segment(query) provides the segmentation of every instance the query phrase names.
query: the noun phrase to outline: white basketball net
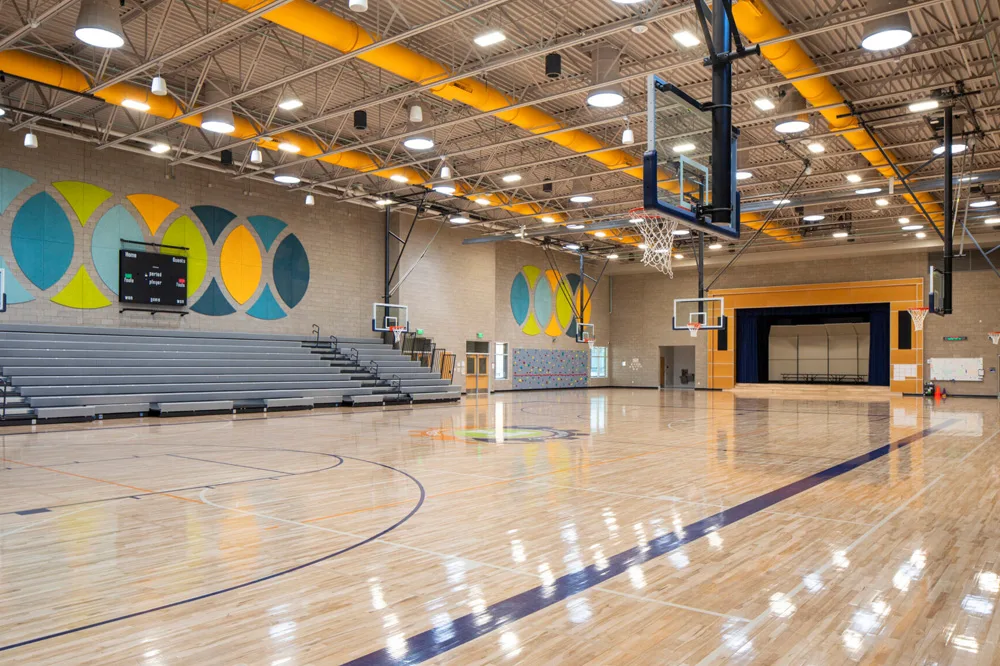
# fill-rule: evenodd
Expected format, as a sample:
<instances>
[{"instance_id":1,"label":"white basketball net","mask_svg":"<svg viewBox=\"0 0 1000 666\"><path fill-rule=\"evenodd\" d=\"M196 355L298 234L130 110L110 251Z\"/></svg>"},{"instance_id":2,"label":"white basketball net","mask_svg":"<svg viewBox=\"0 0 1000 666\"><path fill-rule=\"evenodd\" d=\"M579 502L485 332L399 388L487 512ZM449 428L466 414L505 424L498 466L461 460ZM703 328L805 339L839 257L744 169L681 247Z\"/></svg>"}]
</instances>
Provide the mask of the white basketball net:
<instances>
[{"instance_id":1,"label":"white basketball net","mask_svg":"<svg viewBox=\"0 0 1000 666\"><path fill-rule=\"evenodd\" d=\"M912 308L907 310L913 320L914 330L919 331L923 330L923 324L926 317L929 312L929 308Z\"/></svg>"},{"instance_id":2,"label":"white basketball net","mask_svg":"<svg viewBox=\"0 0 1000 666\"><path fill-rule=\"evenodd\" d=\"M687 325L691 337L696 337L702 325L700 322L689 322Z\"/></svg>"},{"instance_id":3,"label":"white basketball net","mask_svg":"<svg viewBox=\"0 0 1000 666\"><path fill-rule=\"evenodd\" d=\"M989 332L988 335L992 343L996 346L1000 341L1000 332Z\"/></svg>"},{"instance_id":4,"label":"white basketball net","mask_svg":"<svg viewBox=\"0 0 1000 666\"><path fill-rule=\"evenodd\" d=\"M635 212L634 217L634 224L639 230L645 246L641 262L673 278L672 265L674 237L673 232L679 227L679 220L667 219L653 213L643 212Z\"/></svg>"},{"instance_id":5,"label":"white basketball net","mask_svg":"<svg viewBox=\"0 0 1000 666\"><path fill-rule=\"evenodd\" d=\"M393 326L389 328L393 335L394 341L397 345L399 343L403 335L406 331L406 328L402 326Z\"/></svg>"},{"instance_id":6,"label":"white basketball net","mask_svg":"<svg viewBox=\"0 0 1000 666\"><path fill-rule=\"evenodd\" d=\"M592 353L594 348L596 340L588 339L587 342L589 349Z\"/></svg>"}]
</instances>

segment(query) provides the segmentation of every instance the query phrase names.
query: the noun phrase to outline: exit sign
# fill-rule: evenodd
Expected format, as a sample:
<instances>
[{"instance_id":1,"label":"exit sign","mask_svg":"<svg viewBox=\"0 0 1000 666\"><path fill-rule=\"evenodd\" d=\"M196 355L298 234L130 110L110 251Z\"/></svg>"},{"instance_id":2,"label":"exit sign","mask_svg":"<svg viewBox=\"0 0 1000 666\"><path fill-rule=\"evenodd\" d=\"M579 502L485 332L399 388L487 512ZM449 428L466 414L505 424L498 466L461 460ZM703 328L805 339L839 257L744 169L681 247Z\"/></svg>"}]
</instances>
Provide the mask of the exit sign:
<instances>
[{"instance_id":1,"label":"exit sign","mask_svg":"<svg viewBox=\"0 0 1000 666\"><path fill-rule=\"evenodd\" d=\"M942 339L947 342L956 342L965 341L968 339L967 336L946 336Z\"/></svg>"}]
</instances>

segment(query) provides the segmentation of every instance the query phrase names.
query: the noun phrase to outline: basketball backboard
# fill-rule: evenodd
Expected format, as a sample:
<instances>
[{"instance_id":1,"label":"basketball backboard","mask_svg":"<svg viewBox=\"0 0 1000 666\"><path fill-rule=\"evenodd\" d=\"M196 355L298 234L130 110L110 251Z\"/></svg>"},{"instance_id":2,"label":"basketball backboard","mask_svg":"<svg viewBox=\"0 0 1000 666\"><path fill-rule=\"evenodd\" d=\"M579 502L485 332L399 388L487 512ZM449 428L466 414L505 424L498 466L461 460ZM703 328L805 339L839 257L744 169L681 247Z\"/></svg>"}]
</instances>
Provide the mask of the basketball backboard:
<instances>
[{"instance_id":1,"label":"basketball backboard","mask_svg":"<svg viewBox=\"0 0 1000 666\"><path fill-rule=\"evenodd\" d=\"M578 322L576 332L576 342L581 343L588 343L596 341L596 331L594 323L584 323Z\"/></svg>"},{"instance_id":2,"label":"basketball backboard","mask_svg":"<svg viewBox=\"0 0 1000 666\"><path fill-rule=\"evenodd\" d=\"M392 329L401 326L409 331L408 310L407 306L401 305L381 303L373 303L372 330L376 332L388 332Z\"/></svg>"},{"instance_id":3,"label":"basketball backboard","mask_svg":"<svg viewBox=\"0 0 1000 666\"><path fill-rule=\"evenodd\" d=\"M6 312L7 306L7 296L5 286L5 269L0 267L0 313Z\"/></svg>"},{"instance_id":4,"label":"basketball backboard","mask_svg":"<svg viewBox=\"0 0 1000 666\"><path fill-rule=\"evenodd\" d=\"M698 324L698 330L721 330L725 328L725 311L724 298L697 298L675 299L673 305L673 313L672 326L673 330L689 330L689 324Z\"/></svg>"},{"instance_id":5,"label":"basketball backboard","mask_svg":"<svg viewBox=\"0 0 1000 666\"><path fill-rule=\"evenodd\" d=\"M943 272L933 266L929 266L929 276L927 288L927 306L931 313L941 316L945 316L944 307L945 277Z\"/></svg>"},{"instance_id":6,"label":"basketball backboard","mask_svg":"<svg viewBox=\"0 0 1000 666\"><path fill-rule=\"evenodd\" d=\"M711 201L709 158L712 152L712 115L702 104L678 88L654 75L647 78L647 143L643 166L644 208L678 220L684 225L702 231L732 238L739 238L739 215L732 216L735 221L731 226L714 225L698 213L698 207L710 205ZM731 142L732 164L736 164L736 136ZM731 182L735 193L736 178L734 166Z\"/></svg>"}]
</instances>

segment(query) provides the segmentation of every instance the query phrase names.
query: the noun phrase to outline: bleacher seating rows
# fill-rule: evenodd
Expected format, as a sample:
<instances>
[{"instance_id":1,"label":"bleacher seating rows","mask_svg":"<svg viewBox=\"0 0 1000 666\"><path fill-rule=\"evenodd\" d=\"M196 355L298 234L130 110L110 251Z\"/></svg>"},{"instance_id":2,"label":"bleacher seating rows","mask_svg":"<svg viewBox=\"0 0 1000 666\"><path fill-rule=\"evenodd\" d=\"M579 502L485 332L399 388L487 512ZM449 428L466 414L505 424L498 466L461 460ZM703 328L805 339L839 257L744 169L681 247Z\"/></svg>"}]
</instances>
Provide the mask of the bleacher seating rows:
<instances>
[{"instance_id":1,"label":"bleacher seating rows","mask_svg":"<svg viewBox=\"0 0 1000 666\"><path fill-rule=\"evenodd\" d=\"M0 374L8 386L0 386L0 412L8 420L99 417L114 414L169 414L253 409L304 408L319 406L458 400L462 390L376 338L340 338L335 346L327 339L280 335L0 324Z\"/></svg>"}]
</instances>

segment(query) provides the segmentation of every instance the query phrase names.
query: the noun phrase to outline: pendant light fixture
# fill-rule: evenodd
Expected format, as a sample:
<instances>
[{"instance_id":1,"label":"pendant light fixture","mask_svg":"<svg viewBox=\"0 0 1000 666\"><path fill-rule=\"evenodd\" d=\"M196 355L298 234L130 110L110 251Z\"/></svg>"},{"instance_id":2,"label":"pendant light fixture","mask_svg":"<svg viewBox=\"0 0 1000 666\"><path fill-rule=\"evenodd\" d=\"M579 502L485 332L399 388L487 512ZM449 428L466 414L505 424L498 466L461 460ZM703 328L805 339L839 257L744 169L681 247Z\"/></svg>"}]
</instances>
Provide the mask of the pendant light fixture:
<instances>
[{"instance_id":1,"label":"pendant light fixture","mask_svg":"<svg viewBox=\"0 0 1000 666\"><path fill-rule=\"evenodd\" d=\"M870 20L864 23L861 46L865 49L871 51L882 51L900 47L909 42L913 36L912 27L909 16L905 10L892 15ZM892 10L906 8L907 0L868 0L868 14L874 14L883 13Z\"/></svg>"},{"instance_id":2,"label":"pendant light fixture","mask_svg":"<svg viewBox=\"0 0 1000 666\"><path fill-rule=\"evenodd\" d=\"M588 94L587 103L592 106L600 108L610 108L620 105L625 100L621 83L615 81L619 76L619 51L611 46L597 46L592 53L592 83L599 86Z\"/></svg>"},{"instance_id":3,"label":"pendant light fixture","mask_svg":"<svg viewBox=\"0 0 1000 666\"><path fill-rule=\"evenodd\" d=\"M409 110L407 131L415 133L403 140L403 146L409 149L421 151L430 149L434 147L434 142L429 132L423 131L422 129L426 122L424 112L422 106L418 104L413 104Z\"/></svg>"},{"instance_id":4,"label":"pendant light fixture","mask_svg":"<svg viewBox=\"0 0 1000 666\"><path fill-rule=\"evenodd\" d=\"M590 181L588 177L587 179L577 179L574 183L571 193L570 201L579 204L588 203L593 201L593 196L589 193L590 185Z\"/></svg>"},{"instance_id":5,"label":"pendant light fixture","mask_svg":"<svg viewBox=\"0 0 1000 666\"><path fill-rule=\"evenodd\" d=\"M119 14L119 4L114 0L81 0L75 31L75 36L82 42L99 48L114 49L122 47L125 43L124 34Z\"/></svg>"},{"instance_id":6,"label":"pendant light fixture","mask_svg":"<svg viewBox=\"0 0 1000 666\"><path fill-rule=\"evenodd\" d=\"M284 167L275 171L273 179L278 183L292 185L300 183L301 179L297 174L288 167Z\"/></svg>"},{"instance_id":7,"label":"pendant light fixture","mask_svg":"<svg viewBox=\"0 0 1000 666\"><path fill-rule=\"evenodd\" d=\"M250 162L253 164L258 164L258 165L263 163L263 156L262 152L259 148L255 147L251 150L250 157Z\"/></svg>"},{"instance_id":8,"label":"pendant light fixture","mask_svg":"<svg viewBox=\"0 0 1000 666\"><path fill-rule=\"evenodd\" d=\"M165 78L158 74L152 80L150 88L151 93L158 96L166 96L168 91Z\"/></svg>"},{"instance_id":9,"label":"pendant light fixture","mask_svg":"<svg viewBox=\"0 0 1000 666\"><path fill-rule=\"evenodd\" d=\"M789 86L783 89L783 93L778 106L778 113L784 115L795 114L790 117L786 117L778 120L775 126L775 132L786 134L802 133L810 128L809 117L806 111L806 101L795 87Z\"/></svg>"},{"instance_id":10,"label":"pendant light fixture","mask_svg":"<svg viewBox=\"0 0 1000 666\"><path fill-rule=\"evenodd\" d=\"M201 128L207 131L224 134L229 134L235 130L235 121L231 103L227 103L202 112ZM227 94L219 90L208 90L204 96L204 102L208 105L217 103L226 98Z\"/></svg>"},{"instance_id":11,"label":"pendant light fixture","mask_svg":"<svg viewBox=\"0 0 1000 666\"><path fill-rule=\"evenodd\" d=\"M315 204L315 198L313 194L310 193L305 195L305 205L308 206L314 206Z\"/></svg>"}]
</instances>

